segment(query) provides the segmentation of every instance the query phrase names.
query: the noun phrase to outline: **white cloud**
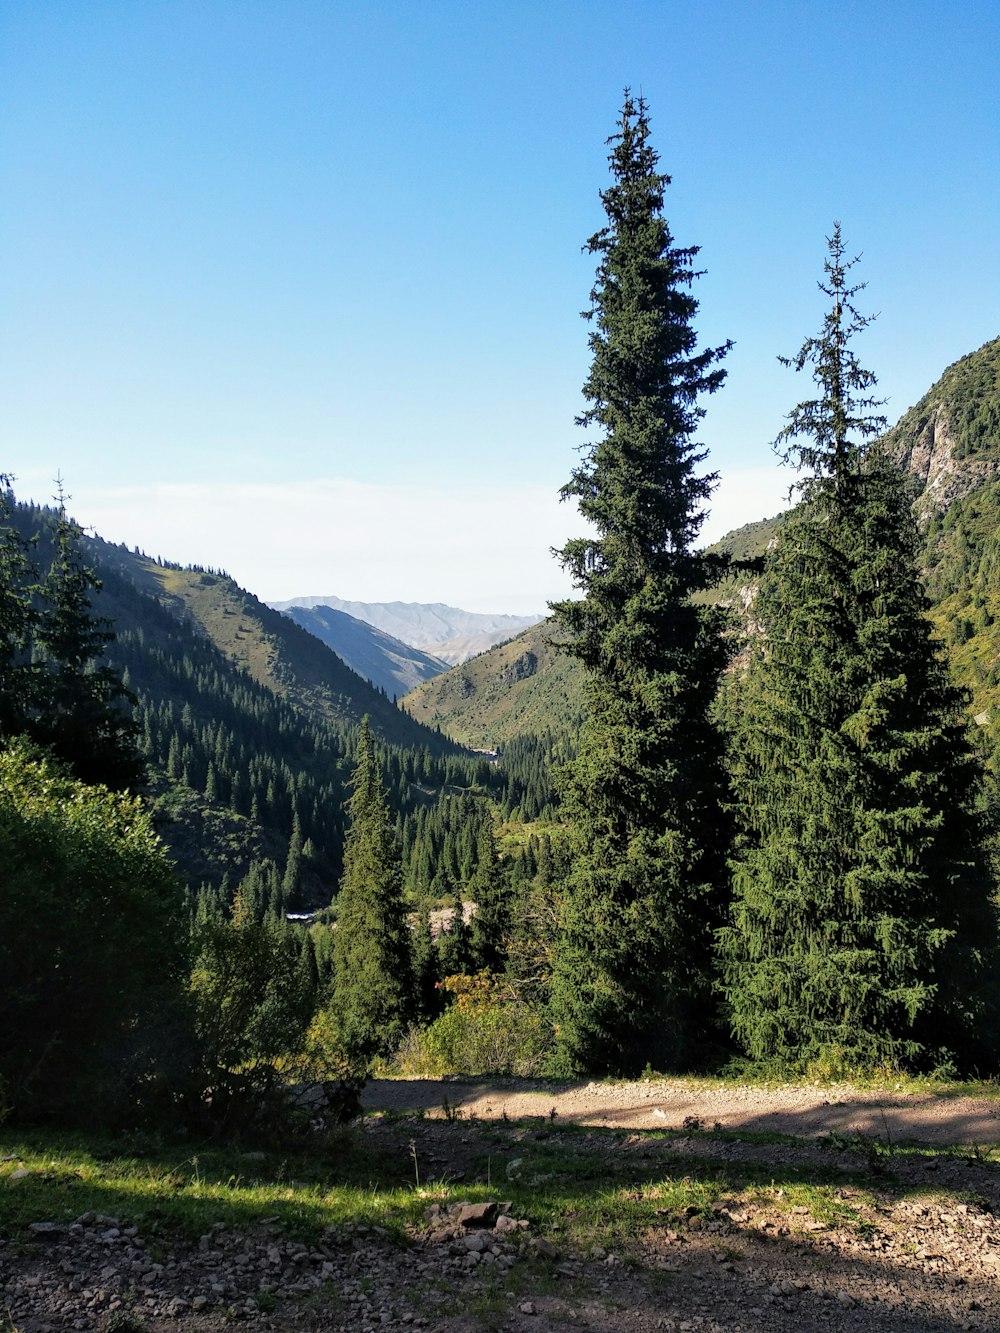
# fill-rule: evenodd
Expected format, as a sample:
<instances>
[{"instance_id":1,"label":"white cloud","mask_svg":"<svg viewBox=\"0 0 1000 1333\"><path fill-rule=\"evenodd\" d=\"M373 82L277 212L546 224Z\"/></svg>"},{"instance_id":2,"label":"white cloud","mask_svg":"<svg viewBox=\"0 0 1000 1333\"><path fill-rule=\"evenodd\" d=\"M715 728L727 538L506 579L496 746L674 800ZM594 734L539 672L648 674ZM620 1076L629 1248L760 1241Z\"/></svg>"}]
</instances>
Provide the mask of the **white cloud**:
<instances>
[{"instance_id":1,"label":"white cloud","mask_svg":"<svg viewBox=\"0 0 1000 1333\"><path fill-rule=\"evenodd\" d=\"M710 501L709 514L699 536L707 544L711 544L733 529L754 521L775 515L789 507L788 492L794 477L791 469L775 464L768 467L751 467L731 470L722 474L719 484Z\"/></svg>"},{"instance_id":2,"label":"white cloud","mask_svg":"<svg viewBox=\"0 0 1000 1333\"><path fill-rule=\"evenodd\" d=\"M508 486L456 488L368 484L334 478L281 484L167 485L92 490L76 487L71 507L80 521L106 538L179 562L225 569L264 601L327 593L358 600L444 601L470 609L531 613L544 611L547 600L566 595L571 589L549 549L583 526L575 510L542 488Z\"/></svg>"},{"instance_id":3,"label":"white cloud","mask_svg":"<svg viewBox=\"0 0 1000 1333\"><path fill-rule=\"evenodd\" d=\"M508 485L447 488L323 479L291 483L160 484L140 487L75 487L70 507L80 521L104 537L174 561L223 568L264 601L328 593L359 600L441 601L473 610L542 613L548 601L571 594L571 586L549 550L585 530L576 508L545 487ZM726 475L715 495L702 536L709 543L731 528L784 509L789 475L777 468L744 468Z\"/></svg>"}]
</instances>

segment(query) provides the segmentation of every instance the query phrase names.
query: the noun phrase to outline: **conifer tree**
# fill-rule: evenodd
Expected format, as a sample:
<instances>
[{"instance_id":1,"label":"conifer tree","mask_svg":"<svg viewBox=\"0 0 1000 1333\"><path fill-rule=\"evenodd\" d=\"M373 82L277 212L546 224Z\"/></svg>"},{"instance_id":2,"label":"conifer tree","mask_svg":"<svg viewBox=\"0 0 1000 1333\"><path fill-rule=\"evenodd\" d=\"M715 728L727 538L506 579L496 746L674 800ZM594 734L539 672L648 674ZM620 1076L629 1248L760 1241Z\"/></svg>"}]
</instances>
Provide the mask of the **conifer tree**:
<instances>
[{"instance_id":1,"label":"conifer tree","mask_svg":"<svg viewBox=\"0 0 1000 1333\"><path fill-rule=\"evenodd\" d=\"M334 989L330 1008L343 1046L353 1070L363 1075L376 1055L389 1053L397 1047L413 1014L414 1000L410 938L403 902L401 861L367 717L360 730L352 795L348 804L349 824L344 855L344 871L336 901L337 919L334 940Z\"/></svg>"},{"instance_id":2,"label":"conifer tree","mask_svg":"<svg viewBox=\"0 0 1000 1333\"><path fill-rule=\"evenodd\" d=\"M564 1070L640 1070L648 1063L677 1067L701 1055L710 1023L712 931L719 921L724 834L720 812L721 746L708 714L726 658L718 612L693 604L691 597L718 579L718 566L694 548L715 476L698 472L706 455L693 438L703 411L699 401L722 385L724 346L698 351L693 321L699 304L691 293L697 249L675 247L662 207L669 176L658 172L645 101L627 92L609 158L614 183L601 194L608 222L587 244L599 258L590 307L592 364L583 392L590 405L578 421L601 432L563 490L595 529L595 535L568 541L559 555L584 598L551 607L570 640L568 650L586 666L585 721L578 754L564 783L564 808L575 829L574 866L568 882L553 977L553 1012Z\"/></svg>"},{"instance_id":3,"label":"conifer tree","mask_svg":"<svg viewBox=\"0 0 1000 1333\"><path fill-rule=\"evenodd\" d=\"M862 1066L894 1061L924 1066L955 1058L966 1064L990 1048L994 1023L988 996L996 953L997 921L975 808L979 775L967 738L961 695L952 685L933 642L916 569L917 534L905 482L876 442L884 423L872 373L862 367L849 343L871 321L858 313L839 224L830 240L822 290L830 302L822 331L785 364L810 369L820 395L795 406L777 442L787 459L805 469L802 504L783 529L761 585L753 615L761 630L735 710L733 791L740 832L734 863L734 919L721 938L733 1032L752 1057L797 1064L820 1057Z\"/></svg>"},{"instance_id":4,"label":"conifer tree","mask_svg":"<svg viewBox=\"0 0 1000 1333\"><path fill-rule=\"evenodd\" d=\"M82 551L83 530L68 516L60 487L51 566L40 587L41 607L35 630L35 642L42 658L38 714L30 733L71 766L75 774L85 783L100 783L117 790L136 785L145 778L145 767L136 747L137 728L131 715L131 700L117 673L101 660L113 635L108 622L92 615L91 594L102 586Z\"/></svg>"},{"instance_id":5,"label":"conifer tree","mask_svg":"<svg viewBox=\"0 0 1000 1333\"><path fill-rule=\"evenodd\" d=\"M413 964L416 1016L422 1022L429 1022L440 1012L443 1002L439 987L438 956L432 934L429 905L425 900L418 908L417 924L413 941Z\"/></svg>"},{"instance_id":6,"label":"conifer tree","mask_svg":"<svg viewBox=\"0 0 1000 1333\"><path fill-rule=\"evenodd\" d=\"M293 827L289 840L282 885L282 900L286 910L297 906L300 892L303 854L303 839L300 819L297 809L293 813Z\"/></svg>"},{"instance_id":7,"label":"conifer tree","mask_svg":"<svg viewBox=\"0 0 1000 1333\"><path fill-rule=\"evenodd\" d=\"M438 956L438 971L443 980L449 976L469 974L473 966L470 928L465 919L464 908L461 898L457 896L452 899L452 916L447 929L442 929L437 938L436 945Z\"/></svg>"},{"instance_id":8,"label":"conifer tree","mask_svg":"<svg viewBox=\"0 0 1000 1333\"><path fill-rule=\"evenodd\" d=\"M9 490L11 477L0 473L0 744L24 732L32 710L35 672L30 660L30 644L35 616L30 597L36 579L27 544L12 522L11 508L13 498Z\"/></svg>"},{"instance_id":9,"label":"conifer tree","mask_svg":"<svg viewBox=\"0 0 1000 1333\"><path fill-rule=\"evenodd\" d=\"M491 821L488 817L481 820L476 845L477 863L475 872L467 887L467 893L475 905L470 931L470 949L475 971L484 970L496 973L502 971L506 960L507 937L510 929L509 891L497 851L496 840Z\"/></svg>"}]
</instances>

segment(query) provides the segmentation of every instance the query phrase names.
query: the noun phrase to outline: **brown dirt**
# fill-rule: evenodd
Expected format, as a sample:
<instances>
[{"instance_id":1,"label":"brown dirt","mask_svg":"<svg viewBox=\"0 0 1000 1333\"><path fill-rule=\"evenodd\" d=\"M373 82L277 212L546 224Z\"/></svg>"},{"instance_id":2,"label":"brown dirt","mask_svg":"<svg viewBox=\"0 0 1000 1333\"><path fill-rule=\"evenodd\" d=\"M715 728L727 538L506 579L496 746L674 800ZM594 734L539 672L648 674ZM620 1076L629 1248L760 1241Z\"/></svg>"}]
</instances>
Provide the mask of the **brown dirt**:
<instances>
[{"instance_id":1,"label":"brown dirt","mask_svg":"<svg viewBox=\"0 0 1000 1333\"><path fill-rule=\"evenodd\" d=\"M559 1121L612 1128L649 1129L680 1128L693 1119L710 1128L717 1124L728 1130L813 1137L827 1134L884 1136L895 1142L915 1141L956 1146L1000 1142L1000 1100L897 1090L866 1091L849 1085L760 1087L707 1085L685 1080L574 1083L515 1080L418 1080L370 1081L363 1099L367 1109L386 1111L422 1111L432 1116L443 1116L445 1103L467 1116L488 1119L552 1116Z\"/></svg>"}]
</instances>

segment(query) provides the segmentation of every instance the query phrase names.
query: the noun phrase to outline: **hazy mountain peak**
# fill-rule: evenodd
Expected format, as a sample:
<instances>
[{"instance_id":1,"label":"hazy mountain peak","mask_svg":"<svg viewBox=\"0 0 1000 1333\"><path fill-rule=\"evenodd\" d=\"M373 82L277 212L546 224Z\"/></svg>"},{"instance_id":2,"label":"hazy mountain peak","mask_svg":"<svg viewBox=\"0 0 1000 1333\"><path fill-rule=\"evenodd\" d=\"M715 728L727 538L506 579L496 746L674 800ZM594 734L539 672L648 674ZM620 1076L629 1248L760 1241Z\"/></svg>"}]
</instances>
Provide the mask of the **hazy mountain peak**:
<instances>
[{"instance_id":1,"label":"hazy mountain peak","mask_svg":"<svg viewBox=\"0 0 1000 1333\"><path fill-rule=\"evenodd\" d=\"M346 600L332 594L300 597L272 604L274 608L288 613L295 609L314 611L320 607L332 608L360 620L411 647L421 650L450 665L460 663L538 623L544 617L469 612L443 603L381 602L377 603Z\"/></svg>"}]
</instances>

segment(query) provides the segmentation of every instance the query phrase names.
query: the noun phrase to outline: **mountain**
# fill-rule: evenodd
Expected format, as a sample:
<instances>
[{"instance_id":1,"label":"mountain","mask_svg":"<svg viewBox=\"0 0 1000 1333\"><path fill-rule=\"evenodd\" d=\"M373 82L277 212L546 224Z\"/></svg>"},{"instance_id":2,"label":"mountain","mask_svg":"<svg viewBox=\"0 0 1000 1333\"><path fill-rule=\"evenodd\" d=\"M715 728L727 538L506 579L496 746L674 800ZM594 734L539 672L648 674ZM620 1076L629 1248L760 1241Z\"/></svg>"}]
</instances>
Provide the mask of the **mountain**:
<instances>
[{"instance_id":1,"label":"mountain","mask_svg":"<svg viewBox=\"0 0 1000 1333\"><path fill-rule=\"evenodd\" d=\"M333 595L297 598L271 604L276 610L289 611L294 608L313 609L327 607L343 612L380 630L407 645L417 648L449 665L457 665L507 639L539 621L542 617L473 613L445 605L396 602L372 603L344 600Z\"/></svg>"},{"instance_id":2,"label":"mountain","mask_svg":"<svg viewBox=\"0 0 1000 1333\"><path fill-rule=\"evenodd\" d=\"M393 697L404 694L423 682L448 670L448 664L440 659L411 646L368 623L327 605L319 604L312 608L296 606L289 607L284 614L333 650L351 669L378 689Z\"/></svg>"},{"instance_id":3,"label":"mountain","mask_svg":"<svg viewBox=\"0 0 1000 1333\"><path fill-rule=\"evenodd\" d=\"M999 337L950 365L931 389L887 433L883 441L913 480L914 506L922 531L920 562L933 618L956 680L971 692L971 711L1000 759L1000 341ZM491 749L522 733L561 728L579 716L581 671L575 662L544 647L552 626L539 626L467 664L420 686L402 701L410 715L467 744ZM710 549L743 561L763 558L787 517L785 513L742 526L726 535ZM752 603L754 577L743 571L706 596L730 604L739 615Z\"/></svg>"},{"instance_id":4,"label":"mountain","mask_svg":"<svg viewBox=\"0 0 1000 1333\"><path fill-rule=\"evenodd\" d=\"M441 751L442 738L416 724L317 637L256 598L226 574L162 562L96 540L89 545L100 574L112 567L179 618L194 626L231 662L242 668L254 681L316 718L340 725L357 726L365 714L382 740L399 745Z\"/></svg>"},{"instance_id":5,"label":"mountain","mask_svg":"<svg viewBox=\"0 0 1000 1333\"><path fill-rule=\"evenodd\" d=\"M86 538L85 551L104 585L93 599L94 614L111 622L116 633L106 655L133 695L140 747L149 767L149 798L158 830L190 888L230 886L230 891L257 863L270 862L269 883L286 907L307 908L328 905L337 886L344 834L344 813L360 717L367 713L384 744L382 763L393 806L403 816L449 790L506 790L502 774L406 716L309 633L261 603L224 574L166 564L95 538ZM43 571L51 561L53 511L17 504L11 517L21 534L35 541L33 557ZM288 873L295 836L300 849L293 874ZM521 801L520 783L509 799Z\"/></svg>"},{"instance_id":6,"label":"mountain","mask_svg":"<svg viewBox=\"0 0 1000 1333\"><path fill-rule=\"evenodd\" d=\"M437 728L460 743L479 750L495 750L517 736L549 730L557 733L574 732L579 725L582 669L576 661L555 649L552 641L560 633L551 621L543 621L503 644L421 685L402 700L404 709L416 720Z\"/></svg>"},{"instance_id":7,"label":"mountain","mask_svg":"<svg viewBox=\"0 0 1000 1333\"><path fill-rule=\"evenodd\" d=\"M886 444L914 478L915 508L922 525L921 565L933 619L949 657L956 680L971 692L971 710L1000 761L1000 341L999 337L949 366L938 381L886 436Z\"/></svg>"}]
</instances>

